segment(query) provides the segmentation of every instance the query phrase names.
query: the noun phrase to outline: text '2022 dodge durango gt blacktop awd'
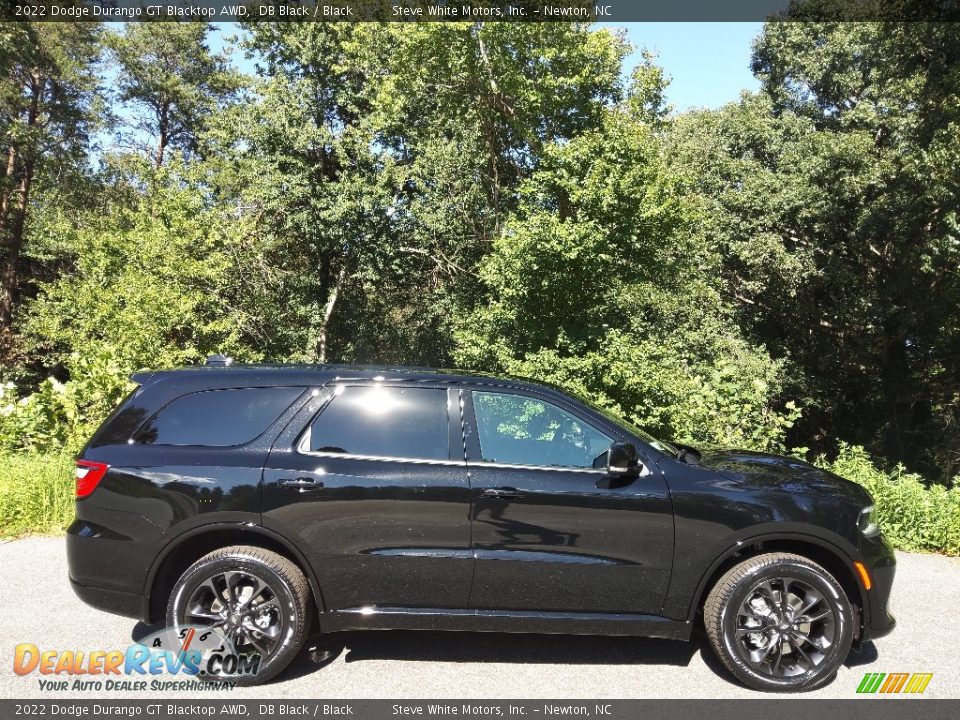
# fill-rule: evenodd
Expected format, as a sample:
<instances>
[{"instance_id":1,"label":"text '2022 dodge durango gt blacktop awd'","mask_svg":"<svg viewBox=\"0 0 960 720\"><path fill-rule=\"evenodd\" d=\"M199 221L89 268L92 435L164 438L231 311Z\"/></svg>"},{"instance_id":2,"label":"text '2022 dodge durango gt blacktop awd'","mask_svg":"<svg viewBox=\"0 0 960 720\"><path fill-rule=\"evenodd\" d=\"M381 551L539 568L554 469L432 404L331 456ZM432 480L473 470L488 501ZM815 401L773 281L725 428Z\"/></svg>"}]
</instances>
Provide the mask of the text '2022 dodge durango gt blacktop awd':
<instances>
[{"instance_id":1,"label":"text '2022 dodge durango gt blacktop awd'","mask_svg":"<svg viewBox=\"0 0 960 720\"><path fill-rule=\"evenodd\" d=\"M889 633L895 622L886 609L895 570L894 555L876 527L871 496L855 484L795 459L740 451L703 452L657 440L630 424L551 387L523 381L416 369L339 366L225 366L136 373L137 388L94 435L77 460L77 516L68 533L69 574L77 595L99 608L171 627L209 628L231 642L239 654L259 655L259 673L244 682L265 681L283 669L300 650L308 633L371 629L415 629L636 635L687 640L700 619L715 653L734 676L751 687L767 690L810 690L830 681L854 644Z\"/></svg>"}]
</instances>

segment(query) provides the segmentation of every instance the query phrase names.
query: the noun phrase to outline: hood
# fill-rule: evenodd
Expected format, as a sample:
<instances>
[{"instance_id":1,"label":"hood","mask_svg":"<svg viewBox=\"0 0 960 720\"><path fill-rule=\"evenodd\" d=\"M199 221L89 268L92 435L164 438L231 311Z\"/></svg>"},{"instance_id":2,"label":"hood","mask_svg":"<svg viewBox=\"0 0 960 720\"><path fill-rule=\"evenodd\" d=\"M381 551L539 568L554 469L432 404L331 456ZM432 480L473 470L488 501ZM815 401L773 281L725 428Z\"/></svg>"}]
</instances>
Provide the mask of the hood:
<instances>
[{"instance_id":1,"label":"hood","mask_svg":"<svg viewBox=\"0 0 960 720\"><path fill-rule=\"evenodd\" d=\"M751 487L797 493L810 493L822 496L832 496L862 506L871 503L869 494L859 485L804 461L777 455L740 450L702 451L699 464L721 474L732 481Z\"/></svg>"}]
</instances>

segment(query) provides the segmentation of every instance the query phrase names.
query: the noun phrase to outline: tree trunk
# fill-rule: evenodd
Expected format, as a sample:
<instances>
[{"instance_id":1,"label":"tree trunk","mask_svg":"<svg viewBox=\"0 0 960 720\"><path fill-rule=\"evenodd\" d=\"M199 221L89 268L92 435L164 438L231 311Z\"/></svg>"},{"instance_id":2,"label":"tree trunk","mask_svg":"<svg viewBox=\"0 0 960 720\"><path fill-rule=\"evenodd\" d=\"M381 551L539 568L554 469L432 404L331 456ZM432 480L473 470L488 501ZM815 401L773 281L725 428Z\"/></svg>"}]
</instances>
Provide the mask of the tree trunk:
<instances>
[{"instance_id":1,"label":"tree trunk","mask_svg":"<svg viewBox=\"0 0 960 720\"><path fill-rule=\"evenodd\" d=\"M23 241L23 234L27 209L27 203L34 169L32 160L25 165L23 178L18 189L19 197L8 235L7 251L2 270L0 270L0 284L2 284L2 295L0 295L0 330L6 329L10 327L16 299L16 290L19 279L20 258Z\"/></svg>"},{"instance_id":2,"label":"tree trunk","mask_svg":"<svg viewBox=\"0 0 960 720\"><path fill-rule=\"evenodd\" d=\"M157 170L162 166L164 159L165 149L167 142L166 134L161 131L154 159L155 167Z\"/></svg>"},{"instance_id":3,"label":"tree trunk","mask_svg":"<svg viewBox=\"0 0 960 720\"><path fill-rule=\"evenodd\" d=\"M6 222L9 206L9 201L13 191L12 187L17 155L17 150L15 145L11 144L9 149L5 173L5 181L4 186L0 200L0 238L5 238Z\"/></svg>"},{"instance_id":4,"label":"tree trunk","mask_svg":"<svg viewBox=\"0 0 960 720\"><path fill-rule=\"evenodd\" d=\"M159 169L163 163L165 155L165 149L169 141L169 118L170 108L164 105L159 112L158 123L158 142L154 157L155 169Z\"/></svg>"},{"instance_id":5,"label":"tree trunk","mask_svg":"<svg viewBox=\"0 0 960 720\"><path fill-rule=\"evenodd\" d=\"M3 199L4 212L0 221L0 236L5 250L2 267L0 267L0 333L10 330L15 305L19 281L20 261L28 202L35 166L34 158L28 153L18 188L15 192L19 195L12 219L7 223L7 212L10 199L9 192ZM31 97L26 120L27 129L36 126L39 111L39 101L47 80L34 72L30 83ZM12 147L8 155L7 173L10 178L15 172L16 152Z\"/></svg>"},{"instance_id":6,"label":"tree trunk","mask_svg":"<svg viewBox=\"0 0 960 720\"><path fill-rule=\"evenodd\" d=\"M321 325L318 332L313 356L316 362L323 363L327 361L328 343L328 334L329 324L344 281L346 277L346 265L344 262L339 271L335 282L330 288L327 295L327 300L324 307Z\"/></svg>"}]
</instances>

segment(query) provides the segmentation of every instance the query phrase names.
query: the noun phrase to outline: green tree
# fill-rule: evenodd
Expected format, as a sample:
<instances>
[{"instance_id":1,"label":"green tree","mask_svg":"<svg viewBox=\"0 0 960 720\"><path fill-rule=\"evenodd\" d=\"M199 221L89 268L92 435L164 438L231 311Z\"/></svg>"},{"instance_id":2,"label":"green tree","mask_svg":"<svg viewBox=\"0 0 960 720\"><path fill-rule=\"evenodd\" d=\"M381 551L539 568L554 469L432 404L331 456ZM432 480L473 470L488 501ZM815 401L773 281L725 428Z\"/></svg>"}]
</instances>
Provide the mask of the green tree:
<instances>
[{"instance_id":1,"label":"green tree","mask_svg":"<svg viewBox=\"0 0 960 720\"><path fill-rule=\"evenodd\" d=\"M0 27L0 152L3 167L0 177L0 335L8 335L24 276L24 250L31 195L42 176L63 177L85 161L91 130L96 120L94 109L96 86L95 63L100 53L101 27L93 23L2 23Z\"/></svg>"},{"instance_id":2,"label":"green tree","mask_svg":"<svg viewBox=\"0 0 960 720\"><path fill-rule=\"evenodd\" d=\"M611 34L578 27L444 24L418 26L330 24L251 25L249 48L259 60L261 80L253 89L257 101L235 109L212 134L221 149L213 161L222 169L221 190L258 222L258 238L273 276L258 278L257 305L268 308L263 326L273 354L308 359L445 361L450 347L444 329L462 290L473 286L472 270L496 233L501 212L512 204L519 178L529 174L545 141L566 139L590 125L618 90L622 43Z\"/></svg>"},{"instance_id":3,"label":"green tree","mask_svg":"<svg viewBox=\"0 0 960 720\"><path fill-rule=\"evenodd\" d=\"M75 449L127 390L127 375L137 369L197 364L213 352L227 352L241 360L258 360L261 356L243 340L250 321L231 301L236 292L236 280L255 259L246 251L244 228L231 209L216 205L206 190L203 168L172 161L154 172L146 159L129 158L113 167L114 186L105 191L109 202L74 219L73 225L59 227L72 251L70 269L51 282L41 283L39 295L26 306L20 326L32 359L53 374L24 392L0 426L0 443L47 449L63 444Z\"/></svg>"},{"instance_id":4,"label":"green tree","mask_svg":"<svg viewBox=\"0 0 960 720\"><path fill-rule=\"evenodd\" d=\"M209 51L207 40L212 25L205 23L158 22L154 23L128 23L122 32L108 35L108 44L117 62L116 90L120 102L130 104L129 123L135 131L153 139L152 159L155 167L161 167L169 147L189 153L196 153L199 139L208 118L233 98L240 85L241 77L230 68L226 56Z\"/></svg>"},{"instance_id":5,"label":"green tree","mask_svg":"<svg viewBox=\"0 0 960 720\"><path fill-rule=\"evenodd\" d=\"M776 410L780 380L778 365L742 338L718 290L716 276L720 258L696 230L699 215L680 177L669 171L653 128L633 116L631 109L609 111L603 127L566 143L549 145L537 171L522 187L522 202L479 270L489 290L489 300L465 319L458 332L457 360L463 365L548 380L590 395L654 432L689 442L770 448L779 446L791 417Z\"/></svg>"},{"instance_id":6,"label":"green tree","mask_svg":"<svg viewBox=\"0 0 960 720\"><path fill-rule=\"evenodd\" d=\"M739 316L754 338L791 363L794 392L802 393L806 411L793 439L799 444L828 449L836 438L863 445L884 458L944 479L954 476L960 460L960 404L956 388L960 385L960 290L957 197L960 190L960 134L960 30L954 24L771 23L756 42L753 68L764 85L761 93L714 113L697 113L678 122L674 140L676 163L689 167L710 210L707 230L725 253L726 293L739 304Z\"/></svg>"}]
</instances>

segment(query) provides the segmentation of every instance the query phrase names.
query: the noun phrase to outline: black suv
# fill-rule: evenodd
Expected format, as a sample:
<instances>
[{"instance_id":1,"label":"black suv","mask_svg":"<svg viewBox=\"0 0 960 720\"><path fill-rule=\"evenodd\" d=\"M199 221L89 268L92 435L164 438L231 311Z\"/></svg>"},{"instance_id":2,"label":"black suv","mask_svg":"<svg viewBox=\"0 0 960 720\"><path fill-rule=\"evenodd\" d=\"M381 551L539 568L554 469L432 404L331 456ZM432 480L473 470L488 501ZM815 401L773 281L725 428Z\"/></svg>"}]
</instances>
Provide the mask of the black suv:
<instances>
[{"instance_id":1,"label":"black suv","mask_svg":"<svg viewBox=\"0 0 960 720\"><path fill-rule=\"evenodd\" d=\"M854 644L890 633L895 623L887 608L896 559L875 525L871 498L860 486L795 459L741 451L704 452L654 439L639 428L554 388L517 380L414 369L325 366L206 367L134 374L138 387L93 436L77 461L77 517L67 534L71 584L81 599L101 609L172 627L216 628L247 658L259 656L260 683L283 669L300 650L308 634L367 629L415 629L635 635L687 640L701 619L711 646L728 670L746 685L763 690L810 690L830 681Z\"/></svg>"}]
</instances>

